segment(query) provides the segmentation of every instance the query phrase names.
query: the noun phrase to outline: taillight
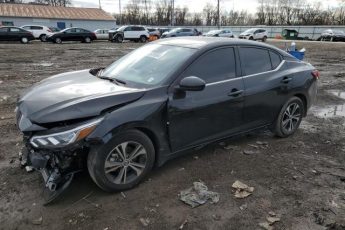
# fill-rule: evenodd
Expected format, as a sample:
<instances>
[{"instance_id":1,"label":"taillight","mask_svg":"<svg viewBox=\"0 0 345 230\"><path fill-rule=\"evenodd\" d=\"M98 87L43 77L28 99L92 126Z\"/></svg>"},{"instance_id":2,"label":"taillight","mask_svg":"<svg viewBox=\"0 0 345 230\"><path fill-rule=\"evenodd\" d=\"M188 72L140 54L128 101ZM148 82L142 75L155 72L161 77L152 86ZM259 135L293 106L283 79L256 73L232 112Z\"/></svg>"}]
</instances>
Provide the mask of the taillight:
<instances>
[{"instance_id":1,"label":"taillight","mask_svg":"<svg viewBox=\"0 0 345 230\"><path fill-rule=\"evenodd\" d=\"M312 76L316 79L319 79L320 75L320 72L318 70L314 70L311 72Z\"/></svg>"}]
</instances>

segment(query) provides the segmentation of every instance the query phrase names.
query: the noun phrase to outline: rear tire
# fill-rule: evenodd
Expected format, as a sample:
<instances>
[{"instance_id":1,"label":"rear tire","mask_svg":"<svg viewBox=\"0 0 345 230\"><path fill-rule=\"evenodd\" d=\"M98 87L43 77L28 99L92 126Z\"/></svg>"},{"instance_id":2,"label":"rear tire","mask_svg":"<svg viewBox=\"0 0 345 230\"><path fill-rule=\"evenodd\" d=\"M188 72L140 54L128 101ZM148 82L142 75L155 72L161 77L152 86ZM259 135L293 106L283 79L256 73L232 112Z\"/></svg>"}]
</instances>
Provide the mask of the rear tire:
<instances>
[{"instance_id":1,"label":"rear tire","mask_svg":"<svg viewBox=\"0 0 345 230\"><path fill-rule=\"evenodd\" d=\"M285 103L280 112L275 122L274 126L272 130L275 134L276 136L281 137L287 137L294 134L298 128L302 120L302 118L305 113L304 108L305 108L303 103L301 99L297 97L292 97Z\"/></svg>"},{"instance_id":2,"label":"rear tire","mask_svg":"<svg viewBox=\"0 0 345 230\"><path fill-rule=\"evenodd\" d=\"M61 38L58 37L54 39L54 42L58 44L61 44L62 42Z\"/></svg>"},{"instance_id":3,"label":"rear tire","mask_svg":"<svg viewBox=\"0 0 345 230\"><path fill-rule=\"evenodd\" d=\"M22 44L27 44L29 41L30 40L26 37L22 37L20 41L21 41Z\"/></svg>"},{"instance_id":4,"label":"rear tire","mask_svg":"<svg viewBox=\"0 0 345 230\"><path fill-rule=\"evenodd\" d=\"M141 36L140 37L140 42L145 43L147 41L147 37L143 35Z\"/></svg>"},{"instance_id":5,"label":"rear tire","mask_svg":"<svg viewBox=\"0 0 345 230\"><path fill-rule=\"evenodd\" d=\"M265 35L262 40L262 42L266 42L267 41L267 37Z\"/></svg>"},{"instance_id":6,"label":"rear tire","mask_svg":"<svg viewBox=\"0 0 345 230\"><path fill-rule=\"evenodd\" d=\"M87 161L88 170L91 177L96 184L102 189L109 192L119 191L129 189L133 187L143 180L151 170L155 161L155 150L151 140L143 133L141 131L133 129L134 130L126 130L113 137L108 143L90 151Z\"/></svg>"},{"instance_id":7,"label":"rear tire","mask_svg":"<svg viewBox=\"0 0 345 230\"><path fill-rule=\"evenodd\" d=\"M85 43L91 43L92 41L93 40L89 37L85 37L84 40Z\"/></svg>"},{"instance_id":8,"label":"rear tire","mask_svg":"<svg viewBox=\"0 0 345 230\"><path fill-rule=\"evenodd\" d=\"M44 34L42 34L41 36L40 34L39 40L40 38L41 42L46 42L47 38L48 37Z\"/></svg>"}]
</instances>

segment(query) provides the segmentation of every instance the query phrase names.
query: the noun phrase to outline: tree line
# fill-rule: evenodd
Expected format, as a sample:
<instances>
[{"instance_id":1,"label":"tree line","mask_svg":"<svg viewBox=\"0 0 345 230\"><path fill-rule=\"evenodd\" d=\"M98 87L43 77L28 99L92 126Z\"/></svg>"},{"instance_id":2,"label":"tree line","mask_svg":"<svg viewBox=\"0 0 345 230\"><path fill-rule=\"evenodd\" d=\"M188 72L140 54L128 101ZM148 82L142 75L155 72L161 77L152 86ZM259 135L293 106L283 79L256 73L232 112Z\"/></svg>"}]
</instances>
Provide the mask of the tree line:
<instances>
[{"instance_id":1,"label":"tree line","mask_svg":"<svg viewBox=\"0 0 345 230\"><path fill-rule=\"evenodd\" d=\"M321 1L310 2L303 0L258 0L258 6L255 13L250 13L245 10L238 11L231 9L227 9L221 6L219 25L224 26L259 25L345 25L345 0L339 1L338 7L328 8L323 8ZM199 13L192 13L187 6L178 6L172 9L172 0L131 0L123 9L121 15L115 13L114 16L120 24L136 24L159 25L165 26L173 24L177 26L199 26L203 25L210 26L218 26L218 14L216 0L214 0L214 4L208 3L203 7L203 11Z\"/></svg>"},{"instance_id":2,"label":"tree line","mask_svg":"<svg viewBox=\"0 0 345 230\"><path fill-rule=\"evenodd\" d=\"M322 5L321 1L315 1L311 2L306 0L258 0L258 6L255 13L250 13L245 10L238 11L231 9L226 9L224 2L220 0L221 8L218 20L217 0L210 0L203 8L202 12L195 13L190 11L189 6L177 6L173 8L172 0L130 0L122 9L121 15L118 13L113 15L117 20L117 24L139 24L167 26L172 24L178 26L199 26L203 25L210 26L230 26L253 25L345 25L345 0L339 0L338 7L328 8L325 9ZM29 3L41 4L45 4L53 6L69 6L74 0L0 0L0 2L20 3L30 1Z\"/></svg>"}]
</instances>

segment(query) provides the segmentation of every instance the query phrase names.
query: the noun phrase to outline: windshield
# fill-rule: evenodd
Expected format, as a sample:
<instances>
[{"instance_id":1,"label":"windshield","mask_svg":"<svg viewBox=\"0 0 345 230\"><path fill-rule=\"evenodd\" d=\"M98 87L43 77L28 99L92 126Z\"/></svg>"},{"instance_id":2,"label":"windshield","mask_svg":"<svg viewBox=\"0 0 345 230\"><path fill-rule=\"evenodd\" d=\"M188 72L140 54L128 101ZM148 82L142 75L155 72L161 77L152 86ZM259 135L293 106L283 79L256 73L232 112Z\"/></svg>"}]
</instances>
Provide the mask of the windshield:
<instances>
[{"instance_id":1,"label":"windshield","mask_svg":"<svg viewBox=\"0 0 345 230\"><path fill-rule=\"evenodd\" d=\"M206 34L216 34L221 32L221 30L213 30L211 31L210 31Z\"/></svg>"},{"instance_id":2,"label":"windshield","mask_svg":"<svg viewBox=\"0 0 345 230\"><path fill-rule=\"evenodd\" d=\"M127 26L123 26L119 28L118 27L117 31L123 31L126 27L127 29Z\"/></svg>"},{"instance_id":3,"label":"windshield","mask_svg":"<svg viewBox=\"0 0 345 230\"><path fill-rule=\"evenodd\" d=\"M195 51L195 49L173 46L154 44L149 44L137 49L123 57L109 66L102 72L102 76L115 79L130 85L133 84L136 86L147 87L158 85L166 80L171 73L173 71L185 62Z\"/></svg>"},{"instance_id":4,"label":"windshield","mask_svg":"<svg viewBox=\"0 0 345 230\"><path fill-rule=\"evenodd\" d=\"M175 29L168 31L171 32L176 32L181 30L181 28L175 28Z\"/></svg>"},{"instance_id":5,"label":"windshield","mask_svg":"<svg viewBox=\"0 0 345 230\"><path fill-rule=\"evenodd\" d=\"M255 29L249 29L245 31L244 30L243 34L252 33L253 33L257 30Z\"/></svg>"}]
</instances>

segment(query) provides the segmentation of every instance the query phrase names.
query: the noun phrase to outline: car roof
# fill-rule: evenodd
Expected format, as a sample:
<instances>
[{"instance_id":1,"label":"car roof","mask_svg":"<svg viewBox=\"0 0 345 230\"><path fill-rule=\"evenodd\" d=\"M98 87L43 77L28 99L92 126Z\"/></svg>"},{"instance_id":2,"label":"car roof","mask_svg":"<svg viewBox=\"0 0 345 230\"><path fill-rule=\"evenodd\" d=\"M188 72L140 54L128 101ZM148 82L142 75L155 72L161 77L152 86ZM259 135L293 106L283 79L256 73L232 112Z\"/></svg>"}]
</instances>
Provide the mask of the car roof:
<instances>
[{"instance_id":1,"label":"car roof","mask_svg":"<svg viewBox=\"0 0 345 230\"><path fill-rule=\"evenodd\" d=\"M46 26L39 25L31 24L26 24L28 25L23 25L20 27L29 26L33 26L46 27Z\"/></svg>"},{"instance_id":2,"label":"car roof","mask_svg":"<svg viewBox=\"0 0 345 230\"><path fill-rule=\"evenodd\" d=\"M199 37L184 37L172 38L160 39L153 42L153 43L165 45L177 46L189 48L199 49L203 49L214 48L220 46L231 46L235 45L263 47L264 48L269 48L277 51L283 55L284 55L285 52L281 53L283 51L275 47L261 42L238 39L233 39L217 37L207 37L201 36Z\"/></svg>"}]
</instances>

